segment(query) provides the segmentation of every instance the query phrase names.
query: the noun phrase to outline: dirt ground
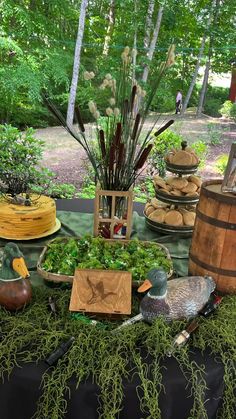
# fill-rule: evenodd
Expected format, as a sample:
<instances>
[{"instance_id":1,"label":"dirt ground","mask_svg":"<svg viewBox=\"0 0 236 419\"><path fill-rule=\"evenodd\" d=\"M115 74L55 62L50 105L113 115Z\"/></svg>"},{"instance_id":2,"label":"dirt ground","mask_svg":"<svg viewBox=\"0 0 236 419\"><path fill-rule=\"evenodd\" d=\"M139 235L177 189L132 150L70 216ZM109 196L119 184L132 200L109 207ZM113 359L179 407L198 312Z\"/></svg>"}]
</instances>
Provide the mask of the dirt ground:
<instances>
[{"instance_id":1,"label":"dirt ground","mask_svg":"<svg viewBox=\"0 0 236 419\"><path fill-rule=\"evenodd\" d=\"M190 110L185 116L173 115L162 115L160 119L160 124L171 119L175 119L175 123L172 126L174 131L184 136L190 145L193 141L201 140L207 142L209 145L209 150L205 167L199 174L205 179L219 177L214 168L216 158L223 154L228 154L233 141L236 141L236 125L229 121L222 118L212 118L205 115L198 119ZM86 156L81 146L61 127L48 127L50 128L36 129L36 136L45 141L45 149L43 157L42 165L50 169L57 174L57 182L64 183L73 183L79 190L86 174ZM211 137L210 130L218 133L218 137L221 143L214 145L208 143ZM143 129L148 130L152 125L152 121L156 116L150 115ZM92 124L86 124L86 133L91 139L92 135Z\"/></svg>"}]
</instances>

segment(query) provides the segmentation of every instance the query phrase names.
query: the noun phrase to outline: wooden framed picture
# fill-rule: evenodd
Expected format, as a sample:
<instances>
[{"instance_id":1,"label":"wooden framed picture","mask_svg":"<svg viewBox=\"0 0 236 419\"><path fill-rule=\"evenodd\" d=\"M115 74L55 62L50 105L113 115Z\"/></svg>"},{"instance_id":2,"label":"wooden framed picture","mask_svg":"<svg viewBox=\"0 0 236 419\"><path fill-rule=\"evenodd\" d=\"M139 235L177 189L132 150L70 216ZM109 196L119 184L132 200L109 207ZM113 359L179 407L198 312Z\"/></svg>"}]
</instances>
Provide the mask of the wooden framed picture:
<instances>
[{"instance_id":1,"label":"wooden framed picture","mask_svg":"<svg viewBox=\"0 0 236 419\"><path fill-rule=\"evenodd\" d=\"M222 192L228 192L236 194L236 143L235 143L233 144L232 144L230 152L228 161L225 172L224 178L222 184Z\"/></svg>"},{"instance_id":2,"label":"wooden framed picture","mask_svg":"<svg viewBox=\"0 0 236 419\"><path fill-rule=\"evenodd\" d=\"M121 271L90 269L76 269L73 282L69 311L77 311L89 313L111 314L115 315L131 314L131 302L132 280L131 272Z\"/></svg>"}]
</instances>

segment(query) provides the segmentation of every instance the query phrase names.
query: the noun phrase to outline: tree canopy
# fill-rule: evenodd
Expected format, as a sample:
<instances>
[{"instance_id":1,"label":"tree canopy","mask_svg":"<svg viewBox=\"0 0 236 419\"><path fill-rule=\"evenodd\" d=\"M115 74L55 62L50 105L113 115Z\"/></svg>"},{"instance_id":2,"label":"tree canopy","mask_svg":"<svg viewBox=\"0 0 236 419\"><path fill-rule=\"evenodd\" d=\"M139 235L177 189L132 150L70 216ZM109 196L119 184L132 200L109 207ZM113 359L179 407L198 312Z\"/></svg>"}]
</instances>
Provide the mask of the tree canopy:
<instances>
[{"instance_id":1,"label":"tree canopy","mask_svg":"<svg viewBox=\"0 0 236 419\"><path fill-rule=\"evenodd\" d=\"M168 79L164 80L154 102L154 111L172 110L176 89L182 89L185 96L188 90L195 68L203 36L206 40L200 65L204 66L208 56L211 37L213 40L211 58L211 69L218 73L230 71L230 60L236 57L236 32L235 27L236 3L231 0L220 0L216 25L210 24L206 31L207 22L212 11L213 0L162 0L158 1L148 0L90 0L87 9L80 64L80 75L85 70L99 73L101 80L107 72L117 75L121 53L125 45L136 47L138 51L135 72L136 79L141 82L143 71L146 63L150 67L147 82L147 88L151 79L155 76L155 71L171 43L176 43L176 63L169 75ZM81 0L1 0L0 5L0 17L1 21L0 42L0 121L22 126L28 125L39 126L50 124L52 120L41 102L41 92L46 90L66 113L66 111L73 66L75 45L81 4ZM85 118L88 100L95 98L103 104L102 92L96 91L80 76L77 92L77 100L82 108ZM147 31L149 31L149 46L153 35L158 12L163 7L163 14L152 60L148 60L147 51ZM149 26L146 19L151 1L154 4ZM197 105L197 93L195 89L190 100ZM222 103L228 94L222 93Z\"/></svg>"}]
</instances>

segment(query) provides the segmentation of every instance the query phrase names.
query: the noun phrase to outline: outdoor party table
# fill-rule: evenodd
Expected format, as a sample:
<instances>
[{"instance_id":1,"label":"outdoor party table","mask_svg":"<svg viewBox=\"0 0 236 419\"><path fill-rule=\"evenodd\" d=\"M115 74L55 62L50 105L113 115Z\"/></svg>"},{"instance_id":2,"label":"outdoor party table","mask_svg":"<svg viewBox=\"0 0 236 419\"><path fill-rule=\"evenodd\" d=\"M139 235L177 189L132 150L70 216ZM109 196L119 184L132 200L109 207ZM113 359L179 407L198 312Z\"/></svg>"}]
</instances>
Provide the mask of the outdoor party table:
<instances>
[{"instance_id":1,"label":"outdoor party table","mask_svg":"<svg viewBox=\"0 0 236 419\"><path fill-rule=\"evenodd\" d=\"M0 419L30 419L35 412L37 402L42 392L41 380L43 373L49 368L43 360L37 363L32 362L21 364L14 368L9 378L5 377L4 381L0 385ZM93 209L91 200L57 200L57 216L62 224L61 230L52 236L42 239L18 243L25 256L31 275L32 282L35 287L46 286L44 280L36 273L36 263L45 243L56 237L65 235L70 236L80 236L86 233L93 233ZM174 358L168 358L161 360L162 370L162 381L163 387L159 399L162 419L187 419L193 403L193 399L187 386L186 378ZM188 253L191 238L181 238L177 236L162 236L147 229L142 215L143 205L135 203L133 218L132 238L137 237L142 240L149 240L162 243L168 248L173 259L174 269L179 276L187 275ZM203 354L198 350L193 350L190 355L191 360L205 365L205 379L208 386L204 396L208 418L212 419L216 417L217 410L222 404L222 395L224 391L224 384L223 379L224 371L222 363L214 358L207 349ZM89 377L76 388L76 380L72 377L69 381L71 392L67 407L66 419L98 419L97 410L99 406L97 396L100 390L97 384L92 381ZM132 374L131 380L123 379L123 386L124 392L123 409L118 417L122 419L138 419L148 417L148 415L140 411L140 400L137 394L137 388L140 384L140 379L136 374ZM150 355L143 350L142 355L148 365ZM6 240L0 240L1 247L6 244ZM52 419L47 416L39 419Z\"/></svg>"}]
</instances>

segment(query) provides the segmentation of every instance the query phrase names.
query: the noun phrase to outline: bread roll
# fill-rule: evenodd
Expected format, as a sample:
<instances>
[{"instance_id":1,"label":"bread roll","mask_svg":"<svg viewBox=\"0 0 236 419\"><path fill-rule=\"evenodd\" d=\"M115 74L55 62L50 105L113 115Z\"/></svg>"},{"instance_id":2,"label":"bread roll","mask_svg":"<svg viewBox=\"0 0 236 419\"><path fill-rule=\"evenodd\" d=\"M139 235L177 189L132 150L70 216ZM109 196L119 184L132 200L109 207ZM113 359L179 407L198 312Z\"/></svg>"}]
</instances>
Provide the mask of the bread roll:
<instances>
[{"instance_id":1,"label":"bread roll","mask_svg":"<svg viewBox=\"0 0 236 419\"><path fill-rule=\"evenodd\" d=\"M172 159L172 163L176 165L180 165L187 166L194 164L192 162L192 156L189 152L182 150L178 150L180 151L176 152Z\"/></svg>"},{"instance_id":2,"label":"bread roll","mask_svg":"<svg viewBox=\"0 0 236 419\"><path fill-rule=\"evenodd\" d=\"M165 219L166 213L165 209L161 208L157 209L153 212L150 214L149 218L156 222L161 223L163 223Z\"/></svg>"},{"instance_id":3,"label":"bread roll","mask_svg":"<svg viewBox=\"0 0 236 419\"><path fill-rule=\"evenodd\" d=\"M187 193L185 194L190 193L196 192L198 188L196 184L192 182L188 182L187 186L182 189L182 192Z\"/></svg>"},{"instance_id":4,"label":"bread roll","mask_svg":"<svg viewBox=\"0 0 236 419\"><path fill-rule=\"evenodd\" d=\"M169 210L165 217L165 223L169 225L178 226L183 225L183 217L181 213L179 211L175 210Z\"/></svg>"},{"instance_id":5,"label":"bread roll","mask_svg":"<svg viewBox=\"0 0 236 419\"><path fill-rule=\"evenodd\" d=\"M195 221L196 215L196 213L194 212L189 211L189 212L184 213L183 215L183 219L184 225L191 226L193 226Z\"/></svg>"}]
</instances>

